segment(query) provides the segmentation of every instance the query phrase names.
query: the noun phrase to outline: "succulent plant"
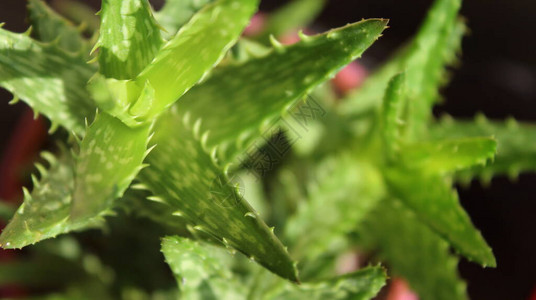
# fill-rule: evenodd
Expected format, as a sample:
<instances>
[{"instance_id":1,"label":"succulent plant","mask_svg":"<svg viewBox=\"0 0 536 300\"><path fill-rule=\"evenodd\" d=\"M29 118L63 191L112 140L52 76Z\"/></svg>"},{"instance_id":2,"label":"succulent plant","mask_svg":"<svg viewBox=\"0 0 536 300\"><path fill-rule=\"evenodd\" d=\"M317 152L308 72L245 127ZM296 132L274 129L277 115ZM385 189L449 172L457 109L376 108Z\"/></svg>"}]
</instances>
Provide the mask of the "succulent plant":
<instances>
[{"instance_id":1,"label":"succulent plant","mask_svg":"<svg viewBox=\"0 0 536 300\"><path fill-rule=\"evenodd\" d=\"M529 124L489 121L480 116L474 121L436 120L431 112L448 77L447 67L456 63L466 27L458 14L461 0L436 0L415 37L364 82L363 86L338 99L328 83L342 68L360 57L381 35L388 25L385 19L367 19L312 36L299 32L299 42L285 46L274 37L307 25L322 8L324 0L295 0L267 17L265 29L251 37L240 36L259 6L258 0L170 0L156 13L147 0L102 0L99 28L88 37L80 29L39 0L29 0L28 8L32 29L20 35L0 28L0 85L50 121L50 135L58 146L42 154L43 161L36 164L39 176L32 176L33 190L24 189L24 200L0 236L3 249L21 248L45 241L31 248L39 259L30 263L20 262L6 268L5 282L15 282L21 272L34 272L36 283L51 281L42 273L64 274L53 284L56 298L195 299L371 299L387 281L386 271L405 278L422 299L466 299L465 285L456 272L458 259L449 249L485 267L497 265L493 253L462 207L452 184L478 177L488 180L495 174L515 175L535 169L536 151L529 147L536 130ZM374 254L370 266L341 275L335 267L342 254L357 252ZM160 267L160 248L178 283L173 287L169 270ZM133 270L155 280L140 280Z\"/></svg>"}]
</instances>

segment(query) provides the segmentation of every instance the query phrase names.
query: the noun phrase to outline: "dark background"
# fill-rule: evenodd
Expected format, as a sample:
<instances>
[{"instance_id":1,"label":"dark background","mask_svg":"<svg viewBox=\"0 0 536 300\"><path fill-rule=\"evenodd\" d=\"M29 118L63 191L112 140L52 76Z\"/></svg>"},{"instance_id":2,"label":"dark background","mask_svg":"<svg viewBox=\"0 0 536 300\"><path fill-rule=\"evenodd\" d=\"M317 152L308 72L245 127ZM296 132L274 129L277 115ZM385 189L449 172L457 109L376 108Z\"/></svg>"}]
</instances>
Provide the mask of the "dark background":
<instances>
[{"instance_id":1,"label":"dark background","mask_svg":"<svg viewBox=\"0 0 536 300\"><path fill-rule=\"evenodd\" d=\"M523 121L536 121L536 0L471 0L463 2L462 15L466 17L471 33L465 39L463 45L463 65L454 71L452 83L443 91L446 103L436 108L436 114L448 113L456 117L472 117L479 111L491 118L501 119L511 116ZM460 266L461 275L468 280L468 289L472 299L511 299L527 300L536 287L536 193L536 175L524 174L515 182L500 177L493 180L490 187L484 188L477 182L466 188L460 188L461 201L493 249L498 261L498 269L484 269L463 260ZM363 62L366 66L372 68L415 32L432 1L416 0L401 1L391 0L332 0L320 17L316 26L323 28L338 27L364 18L381 17L390 19L390 27L379 41L365 54ZM0 89L0 150L4 148L17 120L24 108L24 103L9 107L6 102L11 99L10 94ZM1 0L0 5L0 22L5 22L7 29L20 32L28 28L25 19L25 0ZM268 11L286 2L279 0L264 0L260 9ZM86 1L98 9L100 1ZM157 8L162 1L153 1Z\"/></svg>"}]
</instances>

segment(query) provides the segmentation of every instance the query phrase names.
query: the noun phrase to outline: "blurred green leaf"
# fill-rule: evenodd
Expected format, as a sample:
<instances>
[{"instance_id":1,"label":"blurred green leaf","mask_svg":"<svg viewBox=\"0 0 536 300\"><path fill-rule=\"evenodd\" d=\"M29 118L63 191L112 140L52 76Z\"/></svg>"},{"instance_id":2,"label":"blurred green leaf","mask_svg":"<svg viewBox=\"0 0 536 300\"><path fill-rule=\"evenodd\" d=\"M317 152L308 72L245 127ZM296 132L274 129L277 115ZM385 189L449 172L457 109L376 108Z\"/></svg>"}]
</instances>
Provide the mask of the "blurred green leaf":
<instances>
[{"instance_id":1,"label":"blurred green leaf","mask_svg":"<svg viewBox=\"0 0 536 300\"><path fill-rule=\"evenodd\" d=\"M427 15L415 37L394 56L364 82L360 88L346 97L339 108L340 112L345 115L358 115L379 107L389 81L396 74L405 71L406 75L406 87L410 120L413 124L408 124L411 132L417 130L420 135L424 122L429 120L432 106L439 98L438 88L445 83L445 67L453 64L456 60L456 55L459 51L462 37L466 30L464 23L456 18L462 0L436 0Z\"/></svg>"},{"instance_id":2,"label":"blurred green leaf","mask_svg":"<svg viewBox=\"0 0 536 300\"><path fill-rule=\"evenodd\" d=\"M320 13L326 4L327 0L293 0L284 5L268 15L260 38L266 42L269 42L269 35L272 35L276 37L281 37L285 34L288 34L298 30L303 29L311 23Z\"/></svg>"},{"instance_id":3,"label":"blurred green leaf","mask_svg":"<svg viewBox=\"0 0 536 300\"><path fill-rule=\"evenodd\" d=\"M375 167L366 162L357 160L347 153L333 156L318 165L316 169L317 176L315 181L310 183L309 198L307 202L300 203L296 214L288 219L285 232L289 242L293 243L291 248L294 254L309 261L314 261L319 256L331 251L335 244L346 241L346 236L375 205L383 196L384 188L381 176Z\"/></svg>"},{"instance_id":4,"label":"blurred green leaf","mask_svg":"<svg viewBox=\"0 0 536 300\"><path fill-rule=\"evenodd\" d=\"M474 177L478 176L488 183L493 175L502 175L506 174L514 178L521 172L536 170L536 126L525 123L519 123L512 119L504 121L490 121L480 114L474 121L460 120L453 120L450 118L446 118L430 127L429 140L435 140L459 138L467 138L481 136L494 136L497 141L497 153L494 160L484 166L477 166L471 169L458 172L457 178L467 181Z\"/></svg>"},{"instance_id":5,"label":"blurred green leaf","mask_svg":"<svg viewBox=\"0 0 536 300\"><path fill-rule=\"evenodd\" d=\"M233 275L229 267L225 262L228 254L215 247L204 244L184 238L175 236L164 238L162 242L162 251L176 278L180 289L181 299L246 299L247 287L239 282Z\"/></svg>"},{"instance_id":6,"label":"blurred green leaf","mask_svg":"<svg viewBox=\"0 0 536 300\"><path fill-rule=\"evenodd\" d=\"M392 78L387 87L384 98L381 119L381 129L383 137L384 151L389 161L393 161L400 151L400 145L403 134L402 129L407 121L405 118L404 113L406 92L405 75L404 73L400 73Z\"/></svg>"},{"instance_id":7,"label":"blurred green leaf","mask_svg":"<svg viewBox=\"0 0 536 300\"><path fill-rule=\"evenodd\" d=\"M358 233L360 245L374 252L392 268L392 274L408 280L411 288L415 290L422 299L453 300L468 299L465 289L465 284L459 276L457 269L458 259L451 254L448 243L438 236L425 225L420 222L414 213L397 200L388 198L381 202L359 227Z\"/></svg>"},{"instance_id":8,"label":"blurred green leaf","mask_svg":"<svg viewBox=\"0 0 536 300\"><path fill-rule=\"evenodd\" d=\"M36 41L24 34L18 34L0 29L0 86L11 92L17 98L21 99L31 106L34 111L41 113L51 120L54 129L58 124L77 134L84 135L84 119L93 117L95 107L85 88L87 81L95 71L94 67L87 64L82 56L65 52L53 44L44 44Z\"/></svg>"},{"instance_id":9,"label":"blurred green leaf","mask_svg":"<svg viewBox=\"0 0 536 300\"><path fill-rule=\"evenodd\" d=\"M424 174L400 168L385 170L387 184L392 194L398 198L415 212L419 219L430 226L436 232L450 242L455 249L470 260L474 261L484 266L496 267L496 262L493 253L477 229L475 229L469 217L459 202L457 191L452 189L452 180L440 176Z\"/></svg>"},{"instance_id":10,"label":"blurred green leaf","mask_svg":"<svg viewBox=\"0 0 536 300\"><path fill-rule=\"evenodd\" d=\"M79 29L75 27L72 23L61 16L48 7L46 3L41 0L29 0L28 8L30 21L38 39L43 42L57 42L58 48L75 53L81 51L87 51L89 46L86 40L82 37Z\"/></svg>"},{"instance_id":11,"label":"blurred green leaf","mask_svg":"<svg viewBox=\"0 0 536 300\"><path fill-rule=\"evenodd\" d=\"M482 165L486 165L486 162L494 157L497 146L496 140L491 138L474 137L476 138L467 138L415 143L402 147L399 164L403 165L409 169L417 169L425 173L432 174L443 174L466 169L473 166Z\"/></svg>"}]
</instances>

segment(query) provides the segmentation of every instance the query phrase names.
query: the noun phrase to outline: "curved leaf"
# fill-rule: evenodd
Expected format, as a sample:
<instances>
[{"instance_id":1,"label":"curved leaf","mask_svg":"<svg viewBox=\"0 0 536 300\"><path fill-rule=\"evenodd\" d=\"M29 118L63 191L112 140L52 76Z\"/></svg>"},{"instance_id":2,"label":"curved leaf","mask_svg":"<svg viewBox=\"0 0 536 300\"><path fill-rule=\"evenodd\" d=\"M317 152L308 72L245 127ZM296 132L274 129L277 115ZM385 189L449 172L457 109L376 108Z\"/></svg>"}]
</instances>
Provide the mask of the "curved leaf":
<instances>
[{"instance_id":1,"label":"curved leaf","mask_svg":"<svg viewBox=\"0 0 536 300\"><path fill-rule=\"evenodd\" d=\"M315 87L336 74L338 70L362 54L380 35L388 21L380 19L371 19L348 25L323 34L307 37L303 36L302 41L291 46L283 46L274 42L275 49L265 56L250 60L242 64L223 67L216 70L206 82L194 88L183 97L178 105L180 110L191 114L194 119L201 118L203 121L201 127L202 132L210 131L207 141L208 147L219 146L227 152L223 156L225 162L249 145L252 140L259 137L259 132L263 132L269 127L297 101L309 93Z\"/></svg>"}]
</instances>

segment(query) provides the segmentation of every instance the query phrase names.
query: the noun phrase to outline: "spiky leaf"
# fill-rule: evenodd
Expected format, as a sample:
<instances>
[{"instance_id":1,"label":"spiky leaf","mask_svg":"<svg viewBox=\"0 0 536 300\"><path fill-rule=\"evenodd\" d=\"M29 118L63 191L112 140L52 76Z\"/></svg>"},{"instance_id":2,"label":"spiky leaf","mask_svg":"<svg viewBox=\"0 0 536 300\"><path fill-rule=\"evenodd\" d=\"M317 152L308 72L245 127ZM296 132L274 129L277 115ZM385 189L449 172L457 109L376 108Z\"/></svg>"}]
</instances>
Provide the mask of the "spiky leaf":
<instances>
[{"instance_id":1,"label":"spiky leaf","mask_svg":"<svg viewBox=\"0 0 536 300\"><path fill-rule=\"evenodd\" d=\"M60 125L82 136L84 132L84 118L94 115L94 106L85 88L87 81L95 71L94 67L88 65L82 57L62 51L55 44L43 44L35 41L23 34L17 34L0 29L0 85L30 105L35 111L43 114L51 120L54 125Z\"/></svg>"},{"instance_id":2,"label":"spiky leaf","mask_svg":"<svg viewBox=\"0 0 536 300\"><path fill-rule=\"evenodd\" d=\"M387 20L373 19L359 22L315 36L303 37L302 41L291 46L284 46L274 43L275 50L260 58L252 59L243 64L227 66L216 70L209 79L186 94L179 103L179 110L190 113L194 119L201 118L203 122L201 127L202 131L210 131L207 143L210 147L219 145L227 149L226 159L231 158L257 138L259 130L264 131L270 126L296 102L318 85L337 73L339 69L361 55L380 35L387 24ZM320 57L318 53L326 53Z\"/></svg>"},{"instance_id":3,"label":"spiky leaf","mask_svg":"<svg viewBox=\"0 0 536 300\"><path fill-rule=\"evenodd\" d=\"M168 237L163 239L162 250L176 277L182 292L181 295L186 299L210 299L215 298L230 299L341 299L367 300L374 297L385 283L386 278L385 271L380 267L368 267L356 272L326 280L295 285L265 272L259 273L260 277L256 279L257 284L247 285L238 281L237 277L233 277L229 270L228 255L218 248L205 244L178 237Z\"/></svg>"},{"instance_id":4,"label":"spiky leaf","mask_svg":"<svg viewBox=\"0 0 536 300\"><path fill-rule=\"evenodd\" d=\"M336 242L344 241L346 236L375 205L384 193L382 178L375 168L366 162L358 161L347 153L331 157L319 165L317 170L318 176L314 182L310 184L309 199L306 203L300 203L297 214L289 219L285 232L290 241L295 242L290 249L300 257L314 260L318 256L330 251Z\"/></svg>"},{"instance_id":5,"label":"spiky leaf","mask_svg":"<svg viewBox=\"0 0 536 300\"><path fill-rule=\"evenodd\" d=\"M40 166L37 168L41 170L41 179L35 182L33 190L31 194L25 190L24 201L0 236L0 244L5 248L20 248L63 233L99 225L103 222L101 216L97 217L79 220L75 222L69 217L74 191L74 159L66 149L57 159L52 154L44 152L43 156L50 164L48 171Z\"/></svg>"},{"instance_id":6,"label":"spiky leaf","mask_svg":"<svg viewBox=\"0 0 536 300\"><path fill-rule=\"evenodd\" d=\"M41 0L29 0L28 11L29 9L29 17L38 39L43 42L56 42L61 49L71 52L77 52L82 50L87 50L87 43L83 38L79 29L77 28L71 23L48 7L46 3Z\"/></svg>"},{"instance_id":7,"label":"spiky leaf","mask_svg":"<svg viewBox=\"0 0 536 300\"><path fill-rule=\"evenodd\" d=\"M429 138L433 140L453 138L464 138L493 135L497 141L497 153L493 162L489 163L484 166L479 166L475 167L470 170L459 172L458 177L462 179L471 179L472 177L479 176L486 181L489 181L493 175L501 175L506 174L515 178L520 172L536 170L536 126L524 123L519 123L512 119L505 121L490 121L480 114L474 121L456 121L449 118L445 118L440 122L430 127Z\"/></svg>"},{"instance_id":8,"label":"spiky leaf","mask_svg":"<svg viewBox=\"0 0 536 300\"><path fill-rule=\"evenodd\" d=\"M278 289L270 291L259 299L284 300L290 299L293 300L320 300L324 299L345 300L366 300L373 299L384 285L387 277L384 270L380 267L367 267L358 271L329 279L321 281L306 283L299 286L291 285L288 283L280 284Z\"/></svg>"},{"instance_id":9,"label":"spiky leaf","mask_svg":"<svg viewBox=\"0 0 536 300\"><path fill-rule=\"evenodd\" d=\"M76 178L73 205L71 211L71 217L75 220L82 220L102 214L111 208L115 199L121 196L141 169L143 160L147 154L147 147L150 130L150 124L134 128L130 128L119 120L105 113L100 113L89 128L80 146L80 153L76 163Z\"/></svg>"},{"instance_id":10,"label":"spiky leaf","mask_svg":"<svg viewBox=\"0 0 536 300\"><path fill-rule=\"evenodd\" d=\"M398 168L385 171L388 185L392 193L403 201L406 205L412 209L421 220L451 243L456 250L469 259L478 263L484 266L490 266L494 267L496 264L494 256L491 250L477 229L475 229L468 215L460 204L457 192L452 189L452 181L448 178L444 178L440 176L424 174L406 169Z\"/></svg>"},{"instance_id":11,"label":"spiky leaf","mask_svg":"<svg viewBox=\"0 0 536 300\"><path fill-rule=\"evenodd\" d=\"M147 108L147 103L138 101L133 107L134 113L140 120L150 120L160 113L172 104L188 90L208 73L211 68L221 60L226 52L236 41L257 7L258 0L219 0L206 6L200 11L178 32L176 36L163 46L153 61L139 76L136 80L139 85L143 86L148 82L155 92L154 99Z\"/></svg>"},{"instance_id":12,"label":"spiky leaf","mask_svg":"<svg viewBox=\"0 0 536 300\"><path fill-rule=\"evenodd\" d=\"M60 0L58 1L54 1L53 5L54 9L58 11L62 15L75 22L81 26L85 32L92 35L99 30L100 21L94 8L83 2L78 1L74 0Z\"/></svg>"},{"instance_id":13,"label":"spiky leaf","mask_svg":"<svg viewBox=\"0 0 536 300\"><path fill-rule=\"evenodd\" d=\"M178 283L182 299L244 299L247 292L246 286L240 283L233 275L229 267L225 262L228 258L228 254L212 246L176 236L171 237L167 237L162 240L162 251L176 278Z\"/></svg>"},{"instance_id":14,"label":"spiky leaf","mask_svg":"<svg viewBox=\"0 0 536 300\"><path fill-rule=\"evenodd\" d=\"M159 28L153 18L150 5L147 0L102 0L100 36L95 47L99 47L99 62L100 68L99 72L109 78L122 79L133 79L152 61L163 42Z\"/></svg>"},{"instance_id":15,"label":"spiky leaf","mask_svg":"<svg viewBox=\"0 0 536 300\"><path fill-rule=\"evenodd\" d=\"M393 160L400 150L400 145L403 134L401 131L405 123L404 112L405 104L404 102L406 94L405 87L405 74L401 73L393 77L389 83L385 93L383 104L381 123L381 127L385 152L386 156L389 160Z\"/></svg>"},{"instance_id":16,"label":"spiky leaf","mask_svg":"<svg viewBox=\"0 0 536 300\"><path fill-rule=\"evenodd\" d=\"M425 173L438 174L452 173L461 170L477 165L485 165L488 160L494 157L496 150L497 142L492 138L487 138L478 137L474 138L454 139L429 142L420 142L402 147L399 163L410 169L417 169Z\"/></svg>"},{"instance_id":17,"label":"spiky leaf","mask_svg":"<svg viewBox=\"0 0 536 300\"><path fill-rule=\"evenodd\" d=\"M293 280L297 280L297 275L292 262L283 246L272 232L242 197L237 189L222 170L217 167L210 155L206 152L199 135L199 122L192 128L187 118L181 120L176 113L169 113L160 118L155 128L155 143L159 145L148 157L148 162L151 167L143 170L141 174L141 179L153 192L157 196L155 200L166 202L174 209L174 213L184 217L195 229L213 236L229 247L236 249L250 257L280 276Z\"/></svg>"},{"instance_id":18,"label":"spiky leaf","mask_svg":"<svg viewBox=\"0 0 536 300\"><path fill-rule=\"evenodd\" d=\"M389 198L381 202L377 207L358 228L358 234L360 238L360 245L377 253L380 259L390 265L393 275L400 276L408 280L410 285L419 295L422 299L455 300L467 299L464 282L459 278L457 270L458 259L450 253L450 248L447 242L437 235L418 220L414 213L397 200Z\"/></svg>"},{"instance_id":19,"label":"spiky leaf","mask_svg":"<svg viewBox=\"0 0 536 300\"><path fill-rule=\"evenodd\" d=\"M420 125L413 124L410 126L422 126L422 122L429 118L431 106L438 100L438 88L445 82L445 66L453 64L456 60L456 55L460 48L462 37L466 30L464 23L456 18L459 9L461 0L437 0L429 11L419 31L413 39L390 60L370 77L365 82L357 91L349 95L339 108L340 112L346 115L358 115L362 113L379 107L386 88L390 79L398 73L406 70L408 98L411 103L410 113L415 115L413 122Z\"/></svg>"}]
</instances>

